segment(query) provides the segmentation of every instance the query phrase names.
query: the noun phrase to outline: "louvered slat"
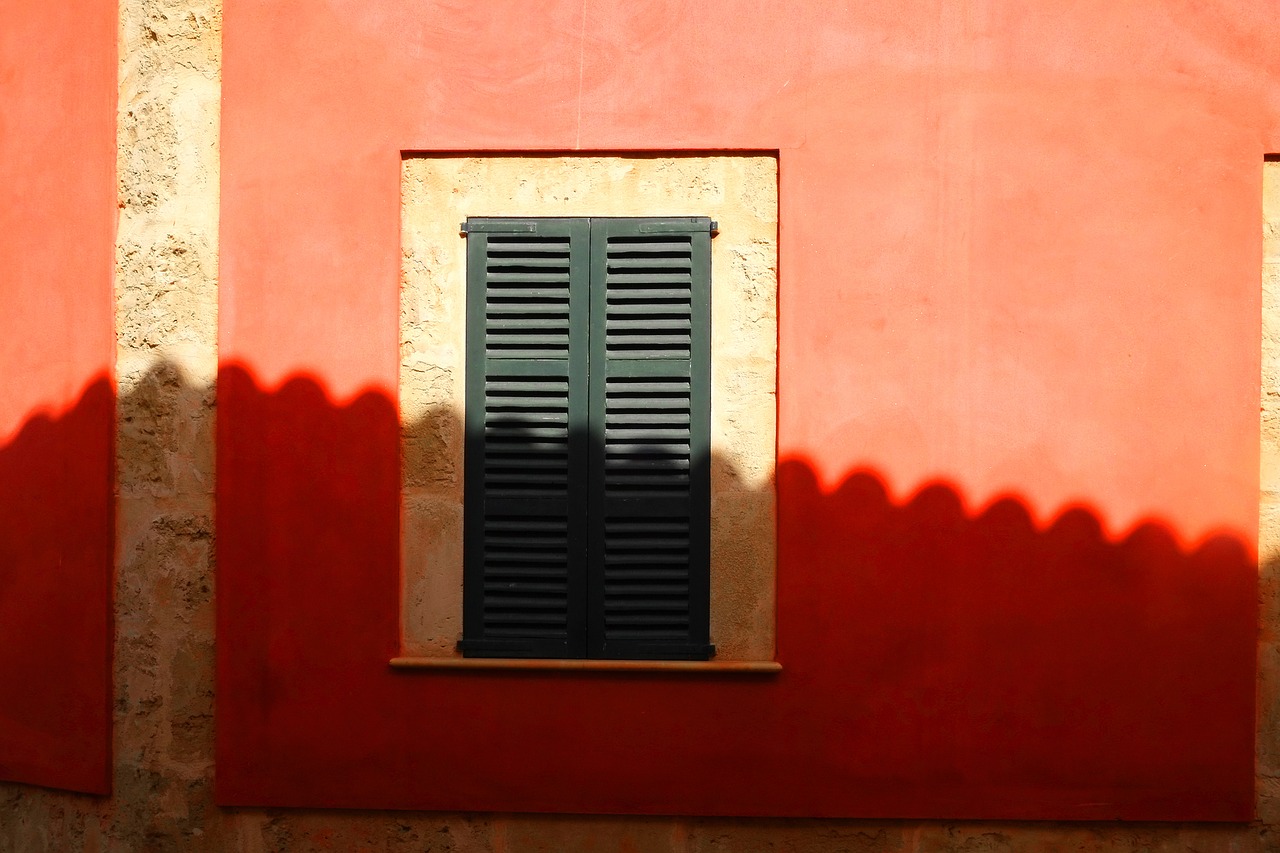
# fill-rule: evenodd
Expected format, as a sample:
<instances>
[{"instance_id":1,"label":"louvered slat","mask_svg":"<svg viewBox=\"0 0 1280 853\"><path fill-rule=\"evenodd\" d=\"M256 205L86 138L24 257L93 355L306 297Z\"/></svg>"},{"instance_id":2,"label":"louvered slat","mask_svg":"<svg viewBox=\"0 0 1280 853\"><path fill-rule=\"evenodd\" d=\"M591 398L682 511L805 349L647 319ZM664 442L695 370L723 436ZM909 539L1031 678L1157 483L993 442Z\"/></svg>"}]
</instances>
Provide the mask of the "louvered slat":
<instances>
[{"instance_id":1,"label":"louvered slat","mask_svg":"<svg viewBox=\"0 0 1280 853\"><path fill-rule=\"evenodd\" d=\"M484 595L484 636L493 639L508 637L521 639L540 638L563 642L567 628L568 601L566 567L568 560L568 542L563 515L540 516L486 516L483 587Z\"/></svg>"},{"instance_id":2,"label":"louvered slat","mask_svg":"<svg viewBox=\"0 0 1280 853\"><path fill-rule=\"evenodd\" d=\"M539 235L489 233L475 236L486 245L484 268L485 308L485 353L487 358L567 359L570 342L570 235L540 233Z\"/></svg>"},{"instance_id":3,"label":"louvered slat","mask_svg":"<svg viewBox=\"0 0 1280 853\"><path fill-rule=\"evenodd\" d=\"M709 553L709 235L705 221L685 232L644 233L645 220L609 220L593 225L591 383L593 485L590 562L595 583L590 591L591 655L605 657L650 658L707 658L711 649L708 636Z\"/></svg>"},{"instance_id":4,"label":"louvered slat","mask_svg":"<svg viewBox=\"0 0 1280 853\"><path fill-rule=\"evenodd\" d=\"M484 220L468 237L468 328L465 486L464 654L478 656L557 657L583 656L585 649L585 457L584 429L573 426L585 418L588 276L583 258L588 251L589 227L585 220L525 221Z\"/></svg>"},{"instance_id":5,"label":"louvered slat","mask_svg":"<svg viewBox=\"0 0 1280 853\"><path fill-rule=\"evenodd\" d=\"M486 498L548 497L568 501L568 377L528 377L516 382L504 382L502 391L495 393L486 388L484 420L484 473Z\"/></svg>"},{"instance_id":6,"label":"louvered slat","mask_svg":"<svg viewBox=\"0 0 1280 853\"><path fill-rule=\"evenodd\" d=\"M693 235L651 235L618 233L605 236L605 279L603 291L606 301L606 356L613 358L689 359L691 339L691 308L693 265Z\"/></svg>"}]
</instances>

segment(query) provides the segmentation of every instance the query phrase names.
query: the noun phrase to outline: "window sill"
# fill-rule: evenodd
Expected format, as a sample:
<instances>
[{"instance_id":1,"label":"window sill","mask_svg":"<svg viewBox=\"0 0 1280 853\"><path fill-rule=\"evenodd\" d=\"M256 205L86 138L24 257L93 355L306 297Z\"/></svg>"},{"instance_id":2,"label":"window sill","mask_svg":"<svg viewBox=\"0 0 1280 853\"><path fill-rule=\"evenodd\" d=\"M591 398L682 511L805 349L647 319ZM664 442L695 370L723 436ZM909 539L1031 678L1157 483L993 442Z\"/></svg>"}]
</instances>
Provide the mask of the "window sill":
<instances>
[{"instance_id":1,"label":"window sill","mask_svg":"<svg viewBox=\"0 0 1280 853\"><path fill-rule=\"evenodd\" d=\"M623 672L758 674L765 675L779 673L783 668L777 661L659 661L637 660L563 659L531 659L436 657L397 657L390 660L391 668L409 670L422 669L483 670Z\"/></svg>"}]
</instances>

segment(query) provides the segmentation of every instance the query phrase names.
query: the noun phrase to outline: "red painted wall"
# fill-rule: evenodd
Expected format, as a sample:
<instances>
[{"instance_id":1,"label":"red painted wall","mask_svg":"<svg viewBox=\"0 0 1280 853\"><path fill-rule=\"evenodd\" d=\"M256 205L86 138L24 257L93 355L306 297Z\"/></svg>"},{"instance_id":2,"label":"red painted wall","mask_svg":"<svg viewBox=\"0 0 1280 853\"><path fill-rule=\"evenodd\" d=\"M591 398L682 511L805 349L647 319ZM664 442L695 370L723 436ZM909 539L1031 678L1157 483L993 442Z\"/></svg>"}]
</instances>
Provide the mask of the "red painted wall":
<instances>
[{"instance_id":1,"label":"red painted wall","mask_svg":"<svg viewBox=\"0 0 1280 853\"><path fill-rule=\"evenodd\" d=\"M8 2L0 15L0 305L0 521L0 778L103 793L110 787L110 692L114 404L111 380L114 351L112 278L115 217L116 22L114 4L76 0L64 3Z\"/></svg>"},{"instance_id":2,"label":"red painted wall","mask_svg":"<svg viewBox=\"0 0 1280 853\"><path fill-rule=\"evenodd\" d=\"M228 0L225 7L218 484L219 575L218 790L224 804L632 813L1007 818L1248 819L1252 811L1259 357L1260 163L1280 142L1280 64L1265 4L1073 2L1034 14L984 2L795 4L713 2L404 4L387 0ZM778 678L392 672L398 629L398 181L401 150L698 150L778 149L780 224Z\"/></svg>"}]
</instances>

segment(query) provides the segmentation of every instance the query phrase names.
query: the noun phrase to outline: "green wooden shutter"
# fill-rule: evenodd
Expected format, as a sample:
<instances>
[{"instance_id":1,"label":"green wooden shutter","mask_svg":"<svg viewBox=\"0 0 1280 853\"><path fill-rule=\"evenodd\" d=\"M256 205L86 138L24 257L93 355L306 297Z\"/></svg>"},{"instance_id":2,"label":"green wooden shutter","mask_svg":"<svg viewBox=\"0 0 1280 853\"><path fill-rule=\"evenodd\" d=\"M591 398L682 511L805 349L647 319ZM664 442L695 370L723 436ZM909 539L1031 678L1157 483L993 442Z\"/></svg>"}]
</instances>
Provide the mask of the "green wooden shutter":
<instances>
[{"instance_id":1,"label":"green wooden shutter","mask_svg":"<svg viewBox=\"0 0 1280 853\"><path fill-rule=\"evenodd\" d=\"M584 219L555 220L469 219L468 223L464 566L464 636L459 648L468 656L511 657L584 657L586 637L587 402L589 221Z\"/></svg>"},{"instance_id":2,"label":"green wooden shutter","mask_svg":"<svg viewBox=\"0 0 1280 853\"><path fill-rule=\"evenodd\" d=\"M704 218L591 220L591 343L590 366L591 484L589 534L588 655L600 658L707 659L714 650L709 642L710 366L710 220Z\"/></svg>"}]
</instances>

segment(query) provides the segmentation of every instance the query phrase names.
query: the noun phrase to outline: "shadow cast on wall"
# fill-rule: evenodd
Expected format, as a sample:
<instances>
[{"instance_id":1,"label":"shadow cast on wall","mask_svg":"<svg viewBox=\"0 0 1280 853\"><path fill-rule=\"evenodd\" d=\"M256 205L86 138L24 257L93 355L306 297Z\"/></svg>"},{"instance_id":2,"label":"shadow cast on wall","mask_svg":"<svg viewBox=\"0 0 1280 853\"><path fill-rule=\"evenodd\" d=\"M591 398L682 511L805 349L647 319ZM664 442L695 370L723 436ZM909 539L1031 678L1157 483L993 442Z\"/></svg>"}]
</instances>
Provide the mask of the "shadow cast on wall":
<instances>
[{"instance_id":1,"label":"shadow cast on wall","mask_svg":"<svg viewBox=\"0 0 1280 853\"><path fill-rule=\"evenodd\" d=\"M110 660L113 542L114 396L107 380L92 381L76 403L56 418L43 413L32 416L0 450L0 778L101 793L110 786Z\"/></svg>"},{"instance_id":2,"label":"shadow cast on wall","mask_svg":"<svg viewBox=\"0 0 1280 853\"><path fill-rule=\"evenodd\" d=\"M891 500L876 470L853 470L833 492L821 488L812 461L788 457L778 464L777 656L785 671L776 678L681 679L660 675L405 674L386 666L399 650L401 441L428 444L441 429L462 430L453 413L437 411L402 427L393 399L371 392L335 405L320 382L304 376L267 390L242 366L224 366L218 379L217 586L218 799L222 804L463 810L901 817L1249 819L1253 807L1256 572L1249 544L1222 536L1184 552L1172 530L1151 522L1112 542L1093 511L1075 507L1041 530L1020 501L1008 497L969 517L957 484L931 483L902 505ZM62 418L34 418L0 454L0 679L37 688L0 693L0 776L56 786L109 770L111 500L107 484L114 408L105 383L97 383ZM118 408L158 420L134 431L173 435L181 458L182 410L159 400L125 398ZM161 364L135 394L183 395L176 368ZM121 443L121 467L135 463L147 442ZM31 746L60 741L74 746L31 756Z\"/></svg>"}]
</instances>

